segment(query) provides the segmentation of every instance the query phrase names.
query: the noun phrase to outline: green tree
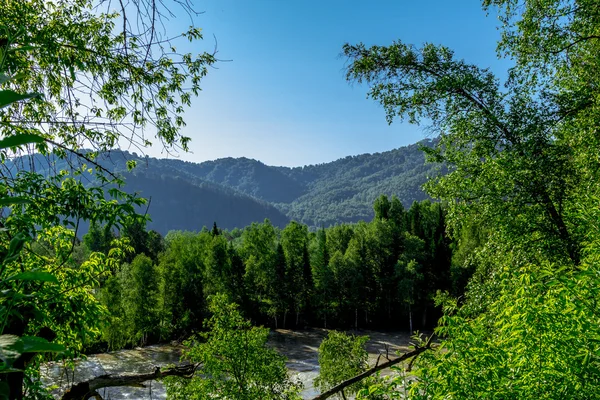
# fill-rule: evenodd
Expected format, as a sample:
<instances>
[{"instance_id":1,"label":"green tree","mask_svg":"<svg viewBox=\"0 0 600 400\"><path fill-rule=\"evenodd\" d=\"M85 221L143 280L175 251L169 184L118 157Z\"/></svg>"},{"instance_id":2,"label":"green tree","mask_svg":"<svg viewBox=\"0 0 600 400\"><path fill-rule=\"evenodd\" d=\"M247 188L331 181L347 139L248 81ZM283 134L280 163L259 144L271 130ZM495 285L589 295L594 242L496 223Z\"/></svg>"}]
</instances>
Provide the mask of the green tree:
<instances>
[{"instance_id":1,"label":"green tree","mask_svg":"<svg viewBox=\"0 0 600 400\"><path fill-rule=\"evenodd\" d=\"M425 279L423 266L425 255L424 249L425 245L424 241L406 232L404 240L405 246L403 254L398 259L395 272L397 280L397 288L401 304L405 306L408 310L409 324L409 331L413 333L413 313L415 305L423 311L423 305L426 304L427 296L425 289L428 285Z\"/></svg>"},{"instance_id":2,"label":"green tree","mask_svg":"<svg viewBox=\"0 0 600 400\"><path fill-rule=\"evenodd\" d=\"M258 305L258 309L275 319L281 311L277 294L273 290L283 283L277 281L276 268L276 261L277 237L275 229L269 221L265 219L265 222L261 224L254 223L243 231L240 252L245 263L246 268L245 275L245 280L253 303Z\"/></svg>"},{"instance_id":3,"label":"green tree","mask_svg":"<svg viewBox=\"0 0 600 400\"><path fill-rule=\"evenodd\" d=\"M158 337L159 306L158 301L158 274L156 268L151 259L143 254L138 254L130 264L125 264L121 272L122 303L126 320L129 326L129 337L132 342L143 346L153 339Z\"/></svg>"},{"instance_id":4,"label":"green tree","mask_svg":"<svg viewBox=\"0 0 600 400\"><path fill-rule=\"evenodd\" d=\"M208 247L206 252L204 272L204 289L205 297L219 293L225 294L231 300L235 295L235 285L231 262L229 255L227 240L224 236L211 232L211 238L207 239Z\"/></svg>"},{"instance_id":5,"label":"green tree","mask_svg":"<svg viewBox=\"0 0 600 400\"><path fill-rule=\"evenodd\" d=\"M332 305L336 289L333 272L329 264L330 258L327 246L327 233L325 229L320 229L310 242L311 265L312 271L315 306L315 312L323 317L323 328L327 328L327 317L332 314Z\"/></svg>"},{"instance_id":6,"label":"green tree","mask_svg":"<svg viewBox=\"0 0 600 400\"><path fill-rule=\"evenodd\" d=\"M377 273L373 268L377 265L373 262L371 250L374 247L372 242L368 224L361 222L354 227L354 233L344 256L345 276L342 277L346 291L349 310L352 314L353 328L358 329L359 325L359 311L363 311L365 316L365 320L368 321L368 314L370 309L375 305L377 293L375 273Z\"/></svg>"},{"instance_id":7,"label":"green tree","mask_svg":"<svg viewBox=\"0 0 600 400\"><path fill-rule=\"evenodd\" d=\"M318 350L319 374L314 383L319 390L323 392L363 372L368 369L368 354L364 346L368 340L368 336L360 336L348 335L342 332L333 331L329 331L326 338L321 343ZM345 395L352 395L358 392L364 386L365 382L359 382L350 386L342 393L338 394L338 398L346 398Z\"/></svg>"},{"instance_id":8,"label":"green tree","mask_svg":"<svg viewBox=\"0 0 600 400\"><path fill-rule=\"evenodd\" d=\"M229 303L225 295L215 295L210 300L209 310L212 314L205 324L209 331L201 335L204 341L189 341L183 355L184 360L199 364L198 373L191 379L169 377L165 381L169 398L178 399L198 399L215 398L235 400L269 399L273 400L298 399L299 386L289 379L285 365L285 359L274 350L267 347L268 329L253 326L241 316L235 304Z\"/></svg>"},{"instance_id":9,"label":"green tree","mask_svg":"<svg viewBox=\"0 0 600 400\"><path fill-rule=\"evenodd\" d=\"M351 61L347 78L370 83L370 96L383 104L389 123L398 116L414 123L427 118L441 137L436 148L426 150L430 160L447 163L449 174L433 178L426 186L430 194L448 202L447 221L451 234L458 235L464 225L475 225L487 234L476 255L478 267L462 302L441 297L446 309L437 332L444 338L439 351L424 354L409 393L409 398L484 398L492 393L499 398L597 398L598 310L592 299L599 288L597 248L598 151L600 142L595 134L599 114L598 1L485 0L482 4L500 15L502 36L498 54L511 56L516 62L504 87L490 71L455 58L451 49L426 43L421 49L398 41L389 46L346 45L343 49ZM410 230L432 249L424 232ZM400 398L400 392L391 387L386 398Z\"/></svg>"},{"instance_id":10,"label":"green tree","mask_svg":"<svg viewBox=\"0 0 600 400\"><path fill-rule=\"evenodd\" d=\"M114 240L115 236L110 229L110 226L101 227L96 223L92 223L87 233L83 237L83 242L84 244L90 252L101 252L107 254L111 247L112 240Z\"/></svg>"},{"instance_id":11,"label":"green tree","mask_svg":"<svg viewBox=\"0 0 600 400\"><path fill-rule=\"evenodd\" d=\"M99 293L98 297L101 303L106 307L107 313L105 317L105 322L102 328L102 339L108 344L108 350L118 350L123 348L132 341L129 332L130 321L127 318L124 307L123 290L121 280L119 275L112 275L104 283Z\"/></svg>"},{"instance_id":12,"label":"green tree","mask_svg":"<svg viewBox=\"0 0 600 400\"><path fill-rule=\"evenodd\" d=\"M159 280L159 301L161 336L166 337L179 337L187 335L202 327L203 312L205 308L203 284L202 279L204 269L203 256L205 245L202 239L208 237L188 232L170 232L165 238L167 249L160 258L160 262L158 266Z\"/></svg>"},{"instance_id":13,"label":"green tree","mask_svg":"<svg viewBox=\"0 0 600 400\"><path fill-rule=\"evenodd\" d=\"M70 257L76 243L76 233L82 220L111 227L127 225L143 200L120 191L121 180L107 172L96 160L96 153L116 147L123 139L141 147L150 145L148 130L165 146L186 148L189 139L180 135L179 129L184 123L182 115L192 96L198 93L200 80L214 61L213 55L178 54L166 48L169 36L159 37L156 30L164 11L161 4L144 0L131 7L122 6L115 12L114 3L83 1L6 0L2 2L0 17L0 193L6 211L1 218L0 252L5 255L0 272L2 334L11 334L9 341L18 353L44 351L39 334L42 328L67 349L62 355L69 358L76 356L86 343L98 334L103 311L93 294L101 282L124 255L125 243L116 244L106 254L92 253L87 261L75 267ZM23 396L22 371L0 376L2 394L14 400ZM30 243L41 240L51 242L52 258L41 258L32 253ZM202 38L197 28L191 28L180 37L194 40ZM23 335L38 335L36 347L19 338ZM46 176L36 172L42 164L51 165ZM29 155L24 164L16 163L14 155ZM137 24L118 23L136 18ZM35 363L31 363L30 373L35 374ZM84 185L85 180L94 182L91 187ZM15 372L24 366L13 364ZM5 360L2 370L11 367ZM83 147L95 149L88 153Z\"/></svg>"},{"instance_id":14,"label":"green tree","mask_svg":"<svg viewBox=\"0 0 600 400\"><path fill-rule=\"evenodd\" d=\"M288 287L288 282L286 278L286 274L288 269L284 251L280 242L277 246L275 258L275 285L272 290L277 312L283 314L282 326L285 330L287 315L292 308L292 297ZM277 316L275 316L275 327L278 328Z\"/></svg>"},{"instance_id":15,"label":"green tree","mask_svg":"<svg viewBox=\"0 0 600 400\"><path fill-rule=\"evenodd\" d=\"M147 244L147 248L148 252L147 255L157 264L159 260L159 254L165 250L165 242L163 236L158 232L154 230L148 231Z\"/></svg>"},{"instance_id":16,"label":"green tree","mask_svg":"<svg viewBox=\"0 0 600 400\"><path fill-rule=\"evenodd\" d=\"M288 293L289 293L293 309L296 313L296 326L298 326L300 313L307 309L310 293L310 289L312 285L312 279L310 269L310 263L308 257L308 230L306 226L292 220L281 233L281 244L285 256L286 266L286 271L285 276Z\"/></svg>"},{"instance_id":17,"label":"green tree","mask_svg":"<svg viewBox=\"0 0 600 400\"><path fill-rule=\"evenodd\" d=\"M388 219L390 215L391 203L386 195L382 194L381 196L376 199L373 206L375 213L375 219Z\"/></svg>"}]
</instances>

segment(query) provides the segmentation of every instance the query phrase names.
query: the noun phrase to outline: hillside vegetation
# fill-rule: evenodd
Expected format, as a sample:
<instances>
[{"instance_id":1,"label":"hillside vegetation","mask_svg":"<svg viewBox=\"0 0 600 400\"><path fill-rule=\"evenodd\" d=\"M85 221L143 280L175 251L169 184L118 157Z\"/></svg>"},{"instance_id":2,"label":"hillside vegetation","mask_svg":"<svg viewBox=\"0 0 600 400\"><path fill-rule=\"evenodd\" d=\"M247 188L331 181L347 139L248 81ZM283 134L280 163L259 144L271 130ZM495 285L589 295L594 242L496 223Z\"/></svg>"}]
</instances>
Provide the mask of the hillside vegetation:
<instances>
[{"instance_id":1,"label":"hillside vegetation","mask_svg":"<svg viewBox=\"0 0 600 400\"><path fill-rule=\"evenodd\" d=\"M381 153L350 156L328 163L293 168L268 166L259 161L246 158L227 158L197 163L173 159L158 159L118 150L101 154L98 159L101 166L125 179L124 191L136 193L151 202L138 209L152 216L147 228L156 230L164 235L170 230L184 230L197 231L212 226L213 222L226 229L242 228L254 222L260 222L267 218L276 226L283 227L291 220L301 222L314 229L346 222L370 221L374 215L372 204L382 194L395 195L407 209L414 202L429 198L421 188L428 178L438 174L439 165L425 162L421 146L431 147L436 141L424 140L419 143ZM14 161L13 169L29 169L33 166L39 172L49 173L69 167L69 160L38 156ZM138 165L130 172L127 167L127 161L136 160ZM80 164L77 159L70 163Z\"/></svg>"}]
</instances>

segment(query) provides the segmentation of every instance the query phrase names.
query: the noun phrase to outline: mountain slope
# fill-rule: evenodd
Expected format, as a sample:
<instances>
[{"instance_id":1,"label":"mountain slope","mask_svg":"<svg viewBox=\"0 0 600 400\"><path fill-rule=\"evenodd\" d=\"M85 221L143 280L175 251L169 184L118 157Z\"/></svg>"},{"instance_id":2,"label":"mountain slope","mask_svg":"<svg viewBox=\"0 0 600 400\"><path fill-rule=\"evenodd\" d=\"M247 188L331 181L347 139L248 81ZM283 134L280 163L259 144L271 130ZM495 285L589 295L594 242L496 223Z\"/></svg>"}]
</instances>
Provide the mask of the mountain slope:
<instances>
[{"instance_id":1,"label":"mountain slope","mask_svg":"<svg viewBox=\"0 0 600 400\"><path fill-rule=\"evenodd\" d=\"M140 171L126 175L126 190L139 193L150 200L148 212L152 219L148 224L148 228L165 234L170 230L200 230L204 226L211 228L214 221L220 227L230 229L237 227L242 228L256 221L263 221L266 217L276 226L284 227L290 221L286 216L270 204L262 202L236 191L207 182L194 182L178 176L147 174Z\"/></svg>"},{"instance_id":2,"label":"mountain slope","mask_svg":"<svg viewBox=\"0 0 600 400\"><path fill-rule=\"evenodd\" d=\"M425 163L424 155L419 146L432 146L434 142L427 140L416 144L381 153L352 156L329 163L298 168L287 169L287 173L299 182L307 187L307 192L289 204L277 204L290 218L299 220L311 226L327 226L341 222L355 222L359 220L370 220L373 216L372 204L381 193L389 196L396 195L406 208L414 201L424 200L428 197L421 187L429 177L437 175L439 166Z\"/></svg>"},{"instance_id":3,"label":"mountain slope","mask_svg":"<svg viewBox=\"0 0 600 400\"><path fill-rule=\"evenodd\" d=\"M114 151L100 155L96 161L104 168L123 177L125 182L123 190L132 193L136 192L149 201L148 207L142 207L137 211L143 214L147 211L151 218L147 228L156 230L164 235L170 230L181 230L200 231L204 226L211 228L215 221L219 227L229 229L245 227L253 222L262 221L267 218L276 226L283 227L290 221L282 212L269 203L225 186L206 181L173 167L170 160L159 160L147 158L141 158L136 155L121 151ZM69 160L57 159L53 156L45 157L37 154L5 162L3 169L10 174L15 174L17 170L32 170L45 174L54 173L63 169L77 168L82 166L76 157ZM132 159L138 160L138 166L132 171L127 171L127 161ZM79 176L87 185L95 184L94 180L88 175ZM83 235L87 230L87 224L82 223L79 230Z\"/></svg>"},{"instance_id":4,"label":"mountain slope","mask_svg":"<svg viewBox=\"0 0 600 400\"><path fill-rule=\"evenodd\" d=\"M190 179L198 179L225 186L275 205L280 210L290 218L303 222L312 227L327 226L338 223L372 219L373 214L372 205L375 199L382 194L397 196L407 208L414 201L429 198L420 188L428 178L437 174L439 166L425 163L424 155L419 146L432 146L436 140L424 140L419 143L386 152L351 156L328 163L293 168L268 166L258 161L245 158L228 158L204 162L199 164L177 160L147 158L143 162L147 169L158 171L168 171L172 174Z\"/></svg>"},{"instance_id":5,"label":"mountain slope","mask_svg":"<svg viewBox=\"0 0 600 400\"><path fill-rule=\"evenodd\" d=\"M125 191L139 192L141 196L152 199L148 211L152 218L149 228L165 233L170 229L198 230L215 222L221 227L231 229L269 218L274 225L283 226L292 218L313 227L328 226L338 223L372 219L373 215L372 204L380 194L396 195L407 208L414 201L429 198L420 188L428 178L439 173L439 166L425 163L420 146L433 146L435 140L425 140L420 143L381 153L350 156L333 162L294 168L268 166L258 161L245 158L228 158L198 163L169 159L156 159L118 150L101 155L97 161L104 167L124 177L126 182ZM31 159L21 160L21 167L27 169L34 158L37 172L68 167L65 161L52 161L35 154ZM131 172L127 170L127 160L137 160L137 167Z\"/></svg>"}]
</instances>

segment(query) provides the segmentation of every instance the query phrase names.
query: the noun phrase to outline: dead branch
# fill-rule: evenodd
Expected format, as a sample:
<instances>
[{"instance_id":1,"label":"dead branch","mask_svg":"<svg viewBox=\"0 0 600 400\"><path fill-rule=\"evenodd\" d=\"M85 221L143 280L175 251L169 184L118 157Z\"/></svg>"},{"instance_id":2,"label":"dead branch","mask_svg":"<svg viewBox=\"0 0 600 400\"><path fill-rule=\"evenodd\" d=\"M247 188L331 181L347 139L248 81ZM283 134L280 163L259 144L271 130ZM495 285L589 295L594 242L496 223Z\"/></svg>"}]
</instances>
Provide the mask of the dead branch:
<instances>
[{"instance_id":1,"label":"dead branch","mask_svg":"<svg viewBox=\"0 0 600 400\"><path fill-rule=\"evenodd\" d=\"M198 365L190 364L192 365L179 366L167 369L163 371L158 367L152 373L130 374L108 375L99 376L90 380L73 385L69 390L64 393L61 400L86 400L99 395L96 391L101 388L123 386L140 386L142 382L160 379L169 376L177 376L191 378Z\"/></svg>"}]
</instances>

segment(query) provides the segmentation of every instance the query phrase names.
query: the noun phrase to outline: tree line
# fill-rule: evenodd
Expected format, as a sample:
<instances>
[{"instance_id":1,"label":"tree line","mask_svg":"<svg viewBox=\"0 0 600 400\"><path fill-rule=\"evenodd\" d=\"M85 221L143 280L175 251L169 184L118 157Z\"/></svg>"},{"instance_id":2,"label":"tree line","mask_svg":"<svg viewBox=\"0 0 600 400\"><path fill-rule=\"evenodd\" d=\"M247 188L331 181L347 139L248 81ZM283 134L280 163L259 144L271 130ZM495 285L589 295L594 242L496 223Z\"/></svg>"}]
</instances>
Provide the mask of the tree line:
<instances>
[{"instance_id":1,"label":"tree line","mask_svg":"<svg viewBox=\"0 0 600 400\"><path fill-rule=\"evenodd\" d=\"M338 225L312 232L304 225L294 221L281 230L267 221L231 231L219 229L216 222L211 230L205 228L198 232L171 231L163 238L156 231L146 231L142 220L123 230L120 234L129 241L132 250L123 264L104 280L97 297L109 309L103 337L112 349L132 344L144 344L178 338L203 329L203 321L207 316L208 297L219 293L239 305L244 315L258 325L295 329L313 326L328 328L355 328L423 329L433 327L439 314L433 299L437 291L462 292L466 271L452 267L452 253L455 246L445 232L445 212L442 204L428 201L416 202L406 211L397 198L381 195L374 204L375 216L372 221ZM81 243L82 252L108 252L115 237L111 230L93 224Z\"/></svg>"}]
</instances>

